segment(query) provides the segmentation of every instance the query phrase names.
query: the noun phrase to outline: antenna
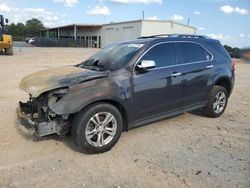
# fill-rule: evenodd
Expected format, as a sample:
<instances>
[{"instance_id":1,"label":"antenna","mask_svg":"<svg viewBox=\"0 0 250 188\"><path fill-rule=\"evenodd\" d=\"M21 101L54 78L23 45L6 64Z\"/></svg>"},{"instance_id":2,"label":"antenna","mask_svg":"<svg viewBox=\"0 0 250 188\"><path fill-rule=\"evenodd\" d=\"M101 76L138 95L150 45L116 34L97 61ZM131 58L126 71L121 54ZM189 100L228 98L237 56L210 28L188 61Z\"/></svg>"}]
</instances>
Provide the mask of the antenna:
<instances>
[{"instance_id":1,"label":"antenna","mask_svg":"<svg viewBox=\"0 0 250 188\"><path fill-rule=\"evenodd\" d=\"M190 22L190 18L188 18L187 24L188 26Z\"/></svg>"},{"instance_id":2,"label":"antenna","mask_svg":"<svg viewBox=\"0 0 250 188\"><path fill-rule=\"evenodd\" d=\"M144 9L142 12L142 20L144 20Z\"/></svg>"}]
</instances>

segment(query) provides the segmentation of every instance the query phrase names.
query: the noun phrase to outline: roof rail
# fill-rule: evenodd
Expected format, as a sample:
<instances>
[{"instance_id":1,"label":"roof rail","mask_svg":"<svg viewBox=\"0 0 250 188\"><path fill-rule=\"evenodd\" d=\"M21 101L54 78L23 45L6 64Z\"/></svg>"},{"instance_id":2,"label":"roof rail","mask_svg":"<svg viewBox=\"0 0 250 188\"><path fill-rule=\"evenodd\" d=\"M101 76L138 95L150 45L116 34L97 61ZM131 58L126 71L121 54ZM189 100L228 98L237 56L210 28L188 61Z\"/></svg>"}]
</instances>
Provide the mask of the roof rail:
<instances>
[{"instance_id":1,"label":"roof rail","mask_svg":"<svg viewBox=\"0 0 250 188\"><path fill-rule=\"evenodd\" d=\"M199 35L185 34L172 34L171 37L184 38L202 38L206 39L210 37L208 37L203 35Z\"/></svg>"},{"instance_id":2,"label":"roof rail","mask_svg":"<svg viewBox=\"0 0 250 188\"><path fill-rule=\"evenodd\" d=\"M176 38L200 38L209 39L209 37L208 36L200 35L184 34L161 34L157 35L147 36L138 37L138 39L153 38L163 38L161 37L165 38L167 37Z\"/></svg>"},{"instance_id":3,"label":"roof rail","mask_svg":"<svg viewBox=\"0 0 250 188\"><path fill-rule=\"evenodd\" d=\"M161 34L157 35L145 36L144 36L136 38L139 39L152 38L159 38L163 37L163 38L171 36L171 34Z\"/></svg>"}]
</instances>

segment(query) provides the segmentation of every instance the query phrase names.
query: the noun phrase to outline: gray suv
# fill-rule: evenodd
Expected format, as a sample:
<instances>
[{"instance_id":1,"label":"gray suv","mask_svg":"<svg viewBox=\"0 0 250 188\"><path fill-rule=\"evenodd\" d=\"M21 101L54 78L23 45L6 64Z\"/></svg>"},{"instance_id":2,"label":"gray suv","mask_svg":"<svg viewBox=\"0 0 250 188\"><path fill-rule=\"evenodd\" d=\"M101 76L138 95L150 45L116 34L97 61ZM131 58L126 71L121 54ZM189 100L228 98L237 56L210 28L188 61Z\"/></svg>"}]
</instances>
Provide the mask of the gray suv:
<instances>
[{"instance_id":1,"label":"gray suv","mask_svg":"<svg viewBox=\"0 0 250 188\"><path fill-rule=\"evenodd\" d=\"M219 41L202 36L194 35L163 35L140 38L136 40L118 43L106 47L82 63L72 66L65 66L41 71L27 76L20 82L20 88L28 93L30 97L29 101L25 103L20 102L17 111L17 115L21 125L32 132L36 138L53 134L62 135L70 132L73 140L80 150L89 153L100 153L111 149L119 139L122 131L185 112L200 109L209 117L218 117L223 114L234 85L234 63Z\"/></svg>"}]
</instances>

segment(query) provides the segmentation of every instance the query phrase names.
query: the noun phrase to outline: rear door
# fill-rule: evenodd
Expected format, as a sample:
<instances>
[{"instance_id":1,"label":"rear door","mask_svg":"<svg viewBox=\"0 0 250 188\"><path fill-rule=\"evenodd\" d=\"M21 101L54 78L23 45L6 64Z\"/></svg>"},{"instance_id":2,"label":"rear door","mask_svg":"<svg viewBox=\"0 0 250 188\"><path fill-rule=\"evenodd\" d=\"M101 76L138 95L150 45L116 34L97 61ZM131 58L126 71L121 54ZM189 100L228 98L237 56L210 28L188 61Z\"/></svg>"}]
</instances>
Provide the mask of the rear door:
<instances>
[{"instance_id":1,"label":"rear door","mask_svg":"<svg viewBox=\"0 0 250 188\"><path fill-rule=\"evenodd\" d=\"M181 69L180 71L182 75L182 99L181 103L182 107L190 107L193 105L201 103L205 101L207 96L210 73L214 66L212 62L212 56L204 47L197 43L193 42L177 42L176 47L179 59L179 62Z\"/></svg>"}]
</instances>

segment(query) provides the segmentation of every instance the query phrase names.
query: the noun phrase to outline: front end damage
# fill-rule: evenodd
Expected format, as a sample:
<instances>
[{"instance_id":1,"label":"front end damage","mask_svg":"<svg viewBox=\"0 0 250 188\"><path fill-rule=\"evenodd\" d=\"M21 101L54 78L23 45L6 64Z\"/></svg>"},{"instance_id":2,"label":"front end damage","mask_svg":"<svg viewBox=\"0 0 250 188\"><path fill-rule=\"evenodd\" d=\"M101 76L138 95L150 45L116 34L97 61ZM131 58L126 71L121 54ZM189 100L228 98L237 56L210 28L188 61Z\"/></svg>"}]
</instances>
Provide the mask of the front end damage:
<instances>
[{"instance_id":1,"label":"front end damage","mask_svg":"<svg viewBox=\"0 0 250 188\"><path fill-rule=\"evenodd\" d=\"M58 101L66 91L65 90L67 89L60 89L53 92L43 94L38 97L34 98L30 95L29 101L25 103L21 102L19 102L19 106L17 109L17 115L20 126L24 127L26 129L36 137L41 137L53 134L62 135L66 134L69 130L69 115L58 115L51 110L49 106Z\"/></svg>"},{"instance_id":2,"label":"front end damage","mask_svg":"<svg viewBox=\"0 0 250 188\"><path fill-rule=\"evenodd\" d=\"M40 71L24 77L20 83L19 87L24 91L30 95L30 100L24 103L19 101L19 106L17 109L17 113L18 119L22 127L25 127L29 132L33 132L36 137L41 137L53 134L62 135L69 131L69 110L68 113L61 113L59 114L52 110L54 105L61 102L60 101L63 97L68 91L69 87L75 84L81 83L89 80L93 80L98 78L102 78L107 76L109 72L107 71L98 71L87 69L82 68L75 66L64 66ZM67 105L71 102L70 100L62 104L67 106L64 107L68 109Z\"/></svg>"}]
</instances>

